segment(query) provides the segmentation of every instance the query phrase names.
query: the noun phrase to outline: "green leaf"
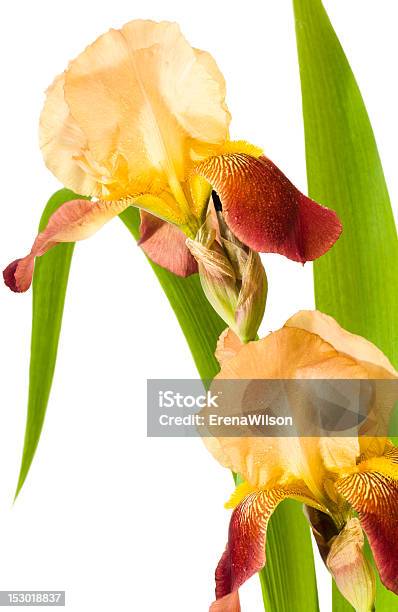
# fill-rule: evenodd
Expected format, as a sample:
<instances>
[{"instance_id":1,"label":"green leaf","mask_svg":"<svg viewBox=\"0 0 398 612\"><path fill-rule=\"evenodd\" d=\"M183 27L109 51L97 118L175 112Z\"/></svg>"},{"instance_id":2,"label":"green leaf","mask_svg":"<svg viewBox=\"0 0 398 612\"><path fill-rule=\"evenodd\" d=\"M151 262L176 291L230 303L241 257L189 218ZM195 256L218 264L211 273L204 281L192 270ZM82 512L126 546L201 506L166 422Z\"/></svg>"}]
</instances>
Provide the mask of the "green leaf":
<instances>
[{"instance_id":1,"label":"green leaf","mask_svg":"<svg viewBox=\"0 0 398 612\"><path fill-rule=\"evenodd\" d=\"M26 478L38 445L43 425L53 378L54 373L66 291L74 244L67 243L58 245L36 261L32 286L33 302L30 367L29 378L29 389L27 419L22 460L16 494L20 492ZM62 189L52 196L45 207L39 226L39 232L46 227L49 218L60 205L76 197L74 193L66 189Z\"/></svg>"},{"instance_id":2,"label":"green leaf","mask_svg":"<svg viewBox=\"0 0 398 612\"><path fill-rule=\"evenodd\" d=\"M378 346L391 360L396 368L398 364L398 240L386 184L373 132L361 94L347 59L320 0L293 0L296 22L296 30L301 79L305 133L308 186L311 197L337 211L343 223L343 235L331 251L314 264L314 281L317 308L333 316L344 328L367 338ZM398 609L398 598L378 584L376 604L379 611L387 612ZM334 590L334 609L340 611L353 609Z\"/></svg>"},{"instance_id":3,"label":"green leaf","mask_svg":"<svg viewBox=\"0 0 398 612\"><path fill-rule=\"evenodd\" d=\"M313 552L308 523L304 515L302 504L293 500L286 500L278 506L276 512L272 515L267 531L267 563L265 567L260 573L260 579L266 612L291 612L298 611L314 612L319 610Z\"/></svg>"}]
</instances>

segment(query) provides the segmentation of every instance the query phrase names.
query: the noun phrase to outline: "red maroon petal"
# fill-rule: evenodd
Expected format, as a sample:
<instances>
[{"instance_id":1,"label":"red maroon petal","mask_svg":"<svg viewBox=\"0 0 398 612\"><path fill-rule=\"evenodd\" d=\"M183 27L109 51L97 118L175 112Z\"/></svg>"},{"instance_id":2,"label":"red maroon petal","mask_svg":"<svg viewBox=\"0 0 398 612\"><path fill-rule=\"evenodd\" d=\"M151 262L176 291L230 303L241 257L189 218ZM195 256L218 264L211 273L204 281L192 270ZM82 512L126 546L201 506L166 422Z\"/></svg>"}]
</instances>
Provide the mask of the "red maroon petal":
<instances>
[{"instance_id":1,"label":"red maroon petal","mask_svg":"<svg viewBox=\"0 0 398 612\"><path fill-rule=\"evenodd\" d=\"M232 593L237 592L241 585L265 565L265 549L266 533L268 521L277 504L286 497L286 491L277 489L266 491L258 491L247 496L235 509L231 517L228 542L227 546L216 569L216 600L221 600ZM224 599L225 603L229 605L231 599ZM220 611L228 610L228 608L220 607Z\"/></svg>"},{"instance_id":2,"label":"red maroon petal","mask_svg":"<svg viewBox=\"0 0 398 612\"><path fill-rule=\"evenodd\" d=\"M140 239L139 244L146 254L151 260L175 274L182 277L186 277L197 272L198 268L197 263L185 244L186 238L182 231L175 226L160 219L146 212L141 211Z\"/></svg>"},{"instance_id":3,"label":"red maroon petal","mask_svg":"<svg viewBox=\"0 0 398 612\"><path fill-rule=\"evenodd\" d=\"M20 292L15 277L15 272L21 259L17 259L12 262L4 269L3 274L3 278L6 285L8 287L14 292Z\"/></svg>"},{"instance_id":4,"label":"red maroon petal","mask_svg":"<svg viewBox=\"0 0 398 612\"><path fill-rule=\"evenodd\" d=\"M361 524L368 538L382 582L385 586L398 595L398 481L389 474L394 470L398 473L398 449L394 448L387 452L384 457L393 466L384 473L380 471L365 471L352 474L337 481L336 486L339 491L358 513Z\"/></svg>"},{"instance_id":5,"label":"red maroon petal","mask_svg":"<svg viewBox=\"0 0 398 612\"><path fill-rule=\"evenodd\" d=\"M331 248L341 234L342 226L335 212L318 204L301 193L271 161L264 157L256 158L246 154L236 154L232 153L209 158L197 166L196 171L207 179L217 192L221 200L225 219L230 228L239 239L254 250L261 252L279 253L295 261L304 262L318 258Z\"/></svg>"}]
</instances>

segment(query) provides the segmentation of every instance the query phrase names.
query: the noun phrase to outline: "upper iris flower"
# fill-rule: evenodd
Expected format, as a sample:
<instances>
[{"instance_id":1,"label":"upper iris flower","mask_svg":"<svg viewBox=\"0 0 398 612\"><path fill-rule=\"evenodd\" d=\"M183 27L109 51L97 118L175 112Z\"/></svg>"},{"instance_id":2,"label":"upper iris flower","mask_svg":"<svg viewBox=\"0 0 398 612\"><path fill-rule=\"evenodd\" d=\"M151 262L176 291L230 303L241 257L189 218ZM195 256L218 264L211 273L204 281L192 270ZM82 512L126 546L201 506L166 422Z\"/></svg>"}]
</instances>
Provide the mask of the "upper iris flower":
<instances>
[{"instance_id":1,"label":"upper iris flower","mask_svg":"<svg viewBox=\"0 0 398 612\"><path fill-rule=\"evenodd\" d=\"M299 262L316 259L332 246L341 232L341 225L335 213L317 204L299 192L273 163L263 155L261 150L244 142L231 142L228 138L230 115L226 106L224 79L212 57L207 53L191 47L180 32L178 25L166 22L132 21L118 30L111 30L100 37L76 58L49 88L40 123L41 147L47 166L66 187L93 200L75 200L64 204L53 214L45 230L37 237L29 254L9 265L4 273L5 281L12 290L19 292L27 290L31 282L35 258L61 242L72 242L87 238L128 206L137 206L142 210L141 246L154 261L176 273L184 276L196 271L196 263L185 246L185 237L194 238L205 220L211 189L216 190L221 201L224 219L232 232L245 245L257 251L279 253Z\"/></svg>"},{"instance_id":2,"label":"upper iris flower","mask_svg":"<svg viewBox=\"0 0 398 612\"><path fill-rule=\"evenodd\" d=\"M372 418L366 436L334 437L207 437L203 439L217 461L241 475L244 480L236 489L226 507L234 508L230 523L228 544L216 571L216 601L211 607L212 612L240 611L238 590L245 581L264 566L267 524L276 506L286 498L293 498L304 502L321 553L340 590L358 612L371 612L374 601L374 576L369 563L363 553L364 531L367 536L382 580L386 587L398 594L398 450L382 434L384 416L390 412L396 398L396 385L376 382L380 385L372 399ZM229 380L282 379L358 379L363 380L398 379L398 374L381 351L365 339L346 332L332 318L317 312L301 312L292 317L283 328L261 340L244 345L230 331L221 337L218 348L221 371L216 378Z\"/></svg>"}]
</instances>

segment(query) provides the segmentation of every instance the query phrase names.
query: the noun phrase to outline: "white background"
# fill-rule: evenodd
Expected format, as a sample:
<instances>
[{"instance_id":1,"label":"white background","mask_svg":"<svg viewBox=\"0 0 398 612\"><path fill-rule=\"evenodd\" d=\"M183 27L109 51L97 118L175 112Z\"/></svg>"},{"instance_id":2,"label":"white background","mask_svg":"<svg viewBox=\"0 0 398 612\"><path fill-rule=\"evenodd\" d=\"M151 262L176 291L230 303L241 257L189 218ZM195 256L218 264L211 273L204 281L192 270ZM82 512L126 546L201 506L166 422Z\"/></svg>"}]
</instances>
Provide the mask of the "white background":
<instances>
[{"instance_id":1,"label":"white background","mask_svg":"<svg viewBox=\"0 0 398 612\"><path fill-rule=\"evenodd\" d=\"M31 294L15 295L1 287L0 488L0 589L66 589L68 609L74 612L172 610L176 612L204 612L213 597L213 570L226 542L228 514L222 506L232 489L231 475L216 464L198 440L146 439L145 402L146 378L196 377L195 367L174 316L144 258L121 223L116 220L94 237L76 248L69 285L57 368L44 431L31 473L17 502L12 505L22 446L26 406L31 307ZM256 142L304 191L306 185L299 82L291 4L289 0L202 1L148 0L144 2L69 0L55 2L18 0L2 4L1 60L2 92L1 100L2 212L0 258L1 268L30 247L44 202L60 186L44 167L37 143L37 125L45 88L77 53L104 31L138 17L177 20L191 44L213 52L227 80L229 106L233 116L232 137ZM398 91L396 87L397 13L395 0L326 0L326 5L361 86L376 134L392 199L397 202L398 182L396 159ZM311 269L274 256L266 256L270 292L263 332L279 327L297 309L313 306ZM254 577L242 590L242 607L245 612L262 610L259 585ZM322 611L330 611L330 581L320 565Z\"/></svg>"}]
</instances>

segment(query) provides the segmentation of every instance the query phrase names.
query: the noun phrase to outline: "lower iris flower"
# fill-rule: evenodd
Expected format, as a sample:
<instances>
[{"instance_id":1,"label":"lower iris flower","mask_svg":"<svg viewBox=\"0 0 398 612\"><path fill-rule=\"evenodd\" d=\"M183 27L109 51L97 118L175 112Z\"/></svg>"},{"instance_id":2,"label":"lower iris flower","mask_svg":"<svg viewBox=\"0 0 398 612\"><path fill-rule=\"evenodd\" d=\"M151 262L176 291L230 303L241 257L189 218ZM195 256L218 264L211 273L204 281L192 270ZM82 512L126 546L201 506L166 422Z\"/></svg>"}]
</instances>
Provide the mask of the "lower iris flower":
<instances>
[{"instance_id":1,"label":"lower iris flower","mask_svg":"<svg viewBox=\"0 0 398 612\"><path fill-rule=\"evenodd\" d=\"M212 612L240 611L238 591L244 582L264 566L267 528L268 522L278 504L290 497L303 502L321 554L339 589L358 612L370 612L374 607L375 583L373 571L364 554L364 532L368 538L381 579L387 588L398 594L398 450L386 438L386 422L397 398L396 385L381 384L398 379L398 373L380 350L363 338L346 332L330 317L315 311L303 311L292 317L283 328L259 341L242 344L230 330L221 336L217 351L222 370L215 381L233 380L250 381L273 379L319 380L344 380L373 381L376 390L371 398L369 408L370 419L355 436L253 437L203 437L206 445L218 461L241 476L243 480L237 487L226 506L234 509L230 520L228 544L216 570L216 599L211 608Z\"/></svg>"}]
</instances>

